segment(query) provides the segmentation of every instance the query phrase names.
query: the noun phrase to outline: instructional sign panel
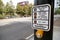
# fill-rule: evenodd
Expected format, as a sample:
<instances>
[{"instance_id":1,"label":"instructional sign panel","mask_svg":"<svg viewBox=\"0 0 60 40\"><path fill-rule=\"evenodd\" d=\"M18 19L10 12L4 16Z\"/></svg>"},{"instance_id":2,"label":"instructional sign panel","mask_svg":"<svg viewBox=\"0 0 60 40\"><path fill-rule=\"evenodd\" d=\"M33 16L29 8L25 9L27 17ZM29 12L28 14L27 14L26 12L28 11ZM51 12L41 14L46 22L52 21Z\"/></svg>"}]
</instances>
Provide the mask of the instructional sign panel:
<instances>
[{"instance_id":1,"label":"instructional sign panel","mask_svg":"<svg viewBox=\"0 0 60 40\"><path fill-rule=\"evenodd\" d=\"M32 27L35 29L41 29L45 31L49 31L50 30L50 26L51 14L51 6L49 4L46 4L42 5L38 5L33 7L32 10Z\"/></svg>"}]
</instances>

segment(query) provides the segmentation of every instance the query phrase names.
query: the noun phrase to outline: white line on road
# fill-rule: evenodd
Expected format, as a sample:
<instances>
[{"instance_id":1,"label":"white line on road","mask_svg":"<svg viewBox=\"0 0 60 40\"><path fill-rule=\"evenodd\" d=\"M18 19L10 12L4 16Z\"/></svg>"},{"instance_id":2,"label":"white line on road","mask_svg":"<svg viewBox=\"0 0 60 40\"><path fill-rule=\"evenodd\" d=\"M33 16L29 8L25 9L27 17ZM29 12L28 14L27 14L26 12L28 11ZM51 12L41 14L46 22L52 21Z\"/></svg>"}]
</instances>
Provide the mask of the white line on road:
<instances>
[{"instance_id":1,"label":"white line on road","mask_svg":"<svg viewBox=\"0 0 60 40\"><path fill-rule=\"evenodd\" d=\"M31 38L34 34L32 34L26 38L26 40Z\"/></svg>"}]
</instances>

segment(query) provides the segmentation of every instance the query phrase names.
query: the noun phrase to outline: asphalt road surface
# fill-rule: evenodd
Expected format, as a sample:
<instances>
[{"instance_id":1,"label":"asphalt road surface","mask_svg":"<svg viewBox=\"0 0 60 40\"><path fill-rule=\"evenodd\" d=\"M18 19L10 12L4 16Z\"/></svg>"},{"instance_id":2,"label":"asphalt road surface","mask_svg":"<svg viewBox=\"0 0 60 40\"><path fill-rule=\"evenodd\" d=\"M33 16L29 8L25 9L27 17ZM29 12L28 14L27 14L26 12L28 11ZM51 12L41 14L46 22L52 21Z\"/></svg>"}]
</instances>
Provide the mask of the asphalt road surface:
<instances>
[{"instance_id":1,"label":"asphalt road surface","mask_svg":"<svg viewBox=\"0 0 60 40\"><path fill-rule=\"evenodd\" d=\"M0 27L0 40L22 40L29 36L33 33L33 29L31 27L31 23L29 22L14 22L10 24L9 25L1 26ZM54 35L53 33L54 37L53 39L55 40L59 40L60 38L60 19L54 22L54 24L55 28L54 26Z\"/></svg>"},{"instance_id":2,"label":"asphalt road surface","mask_svg":"<svg viewBox=\"0 0 60 40\"><path fill-rule=\"evenodd\" d=\"M29 22L15 22L13 23L8 25L2 26L0 26L0 40L22 40L29 36L33 33L33 29L31 27L31 23Z\"/></svg>"}]
</instances>

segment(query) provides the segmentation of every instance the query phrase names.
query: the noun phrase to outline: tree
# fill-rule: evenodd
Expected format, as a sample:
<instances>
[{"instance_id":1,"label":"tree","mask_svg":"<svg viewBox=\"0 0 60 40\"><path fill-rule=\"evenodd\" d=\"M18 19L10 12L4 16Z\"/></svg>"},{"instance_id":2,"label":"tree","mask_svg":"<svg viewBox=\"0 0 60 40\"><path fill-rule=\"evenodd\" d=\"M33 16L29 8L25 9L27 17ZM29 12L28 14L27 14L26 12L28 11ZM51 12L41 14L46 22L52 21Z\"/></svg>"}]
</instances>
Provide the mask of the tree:
<instances>
[{"instance_id":1,"label":"tree","mask_svg":"<svg viewBox=\"0 0 60 40\"><path fill-rule=\"evenodd\" d=\"M17 4L16 11L16 13L20 15L20 16L24 16L25 14L24 10L23 9L24 6L22 6L19 4Z\"/></svg>"},{"instance_id":2,"label":"tree","mask_svg":"<svg viewBox=\"0 0 60 40\"><path fill-rule=\"evenodd\" d=\"M31 15L31 11L33 6L31 3L29 6L29 10L28 15Z\"/></svg>"},{"instance_id":3,"label":"tree","mask_svg":"<svg viewBox=\"0 0 60 40\"><path fill-rule=\"evenodd\" d=\"M58 8L55 12L55 14L60 14L60 8Z\"/></svg>"},{"instance_id":4,"label":"tree","mask_svg":"<svg viewBox=\"0 0 60 40\"><path fill-rule=\"evenodd\" d=\"M2 1L3 0L0 0L0 14L4 13L3 12L4 5Z\"/></svg>"},{"instance_id":5,"label":"tree","mask_svg":"<svg viewBox=\"0 0 60 40\"><path fill-rule=\"evenodd\" d=\"M8 1L5 7L5 13L8 14L9 12L9 4Z\"/></svg>"},{"instance_id":6,"label":"tree","mask_svg":"<svg viewBox=\"0 0 60 40\"><path fill-rule=\"evenodd\" d=\"M26 4L22 6L19 4L17 4L16 9L17 14L19 14L23 16L25 15L26 16L31 15L31 12L32 4L27 4L29 5Z\"/></svg>"},{"instance_id":7,"label":"tree","mask_svg":"<svg viewBox=\"0 0 60 40\"><path fill-rule=\"evenodd\" d=\"M10 15L10 17L14 15L14 9L13 2L11 0L9 3L8 1L5 7L5 13Z\"/></svg>"},{"instance_id":8,"label":"tree","mask_svg":"<svg viewBox=\"0 0 60 40\"><path fill-rule=\"evenodd\" d=\"M16 13L19 14L20 14L20 6L21 5L17 4L16 9Z\"/></svg>"}]
</instances>

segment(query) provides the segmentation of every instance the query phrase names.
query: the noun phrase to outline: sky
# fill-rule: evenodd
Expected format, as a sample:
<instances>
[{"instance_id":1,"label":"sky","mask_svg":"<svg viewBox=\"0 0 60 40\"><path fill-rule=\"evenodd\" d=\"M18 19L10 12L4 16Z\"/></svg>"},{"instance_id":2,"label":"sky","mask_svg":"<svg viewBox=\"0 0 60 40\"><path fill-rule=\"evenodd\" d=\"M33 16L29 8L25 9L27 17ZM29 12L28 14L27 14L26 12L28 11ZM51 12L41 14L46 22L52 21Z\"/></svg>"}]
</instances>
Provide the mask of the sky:
<instances>
[{"instance_id":1,"label":"sky","mask_svg":"<svg viewBox=\"0 0 60 40\"><path fill-rule=\"evenodd\" d=\"M28 2L33 4L35 2L33 1L35 0L12 0L14 6L16 6L18 2L26 1L30 1ZM11 0L2 0L5 5L7 1L8 2Z\"/></svg>"}]
</instances>

